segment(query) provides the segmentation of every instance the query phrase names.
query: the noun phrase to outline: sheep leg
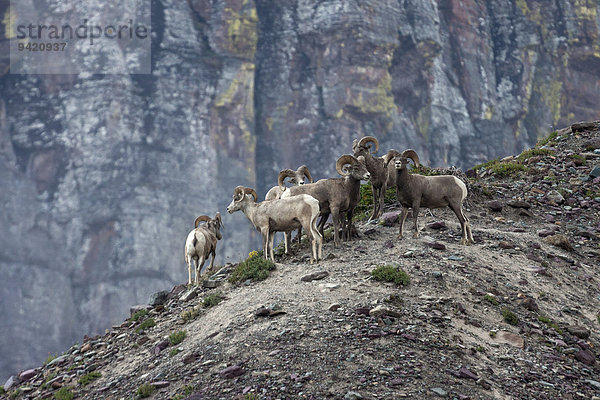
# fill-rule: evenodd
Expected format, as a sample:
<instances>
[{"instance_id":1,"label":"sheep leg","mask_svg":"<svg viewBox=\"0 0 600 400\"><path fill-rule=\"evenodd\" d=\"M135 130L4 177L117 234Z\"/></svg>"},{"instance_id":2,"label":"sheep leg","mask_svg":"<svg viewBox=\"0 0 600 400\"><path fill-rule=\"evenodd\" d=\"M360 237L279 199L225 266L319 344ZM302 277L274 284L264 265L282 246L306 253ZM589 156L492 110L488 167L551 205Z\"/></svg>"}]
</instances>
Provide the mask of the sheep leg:
<instances>
[{"instance_id":1,"label":"sheep leg","mask_svg":"<svg viewBox=\"0 0 600 400\"><path fill-rule=\"evenodd\" d=\"M269 258L268 246L269 234L268 228L261 230L262 237L263 255L266 260L270 259Z\"/></svg>"},{"instance_id":2,"label":"sheep leg","mask_svg":"<svg viewBox=\"0 0 600 400\"><path fill-rule=\"evenodd\" d=\"M403 206L400 218L400 223L398 239L402 239L403 237L403 226L408 214L408 207L405 207Z\"/></svg>"},{"instance_id":3,"label":"sheep leg","mask_svg":"<svg viewBox=\"0 0 600 400\"><path fill-rule=\"evenodd\" d=\"M289 248L291 248L291 234L287 232L284 232L285 244L285 254L289 254Z\"/></svg>"},{"instance_id":4,"label":"sheep leg","mask_svg":"<svg viewBox=\"0 0 600 400\"><path fill-rule=\"evenodd\" d=\"M352 225L353 211L351 210L349 210L346 215L347 230L346 231L346 241L351 241L352 239Z\"/></svg>"},{"instance_id":5,"label":"sheep leg","mask_svg":"<svg viewBox=\"0 0 600 400\"><path fill-rule=\"evenodd\" d=\"M340 215L339 208L331 208L330 211L332 216L334 228L334 247L335 247L339 246L341 242L340 240L340 236L338 231L340 227Z\"/></svg>"},{"instance_id":6,"label":"sheep leg","mask_svg":"<svg viewBox=\"0 0 600 400\"><path fill-rule=\"evenodd\" d=\"M329 213L325 213L321 215L321 218L318 224L319 230L319 231L324 238L324 227L328 219L330 214Z\"/></svg>"},{"instance_id":7,"label":"sheep leg","mask_svg":"<svg viewBox=\"0 0 600 400\"><path fill-rule=\"evenodd\" d=\"M372 184L371 186L372 190L373 200L373 211L371 216L370 216L368 221L372 221L373 220L377 217L379 205L379 192L377 188Z\"/></svg>"},{"instance_id":8,"label":"sheep leg","mask_svg":"<svg viewBox=\"0 0 600 400\"><path fill-rule=\"evenodd\" d=\"M192 285L192 263L194 262L191 256L186 256L186 259L188 267L188 285ZM195 265L194 268L195 270Z\"/></svg>"},{"instance_id":9,"label":"sheep leg","mask_svg":"<svg viewBox=\"0 0 600 400\"><path fill-rule=\"evenodd\" d=\"M203 254L202 256L200 256L196 265L195 272L195 284L198 285L199 283L199 278L201 270L205 262L205 258Z\"/></svg>"},{"instance_id":10,"label":"sheep leg","mask_svg":"<svg viewBox=\"0 0 600 400\"><path fill-rule=\"evenodd\" d=\"M415 232L413 237L417 239L420 235L418 224L418 218L420 206L420 202L414 202L412 206L413 218L414 224L414 228Z\"/></svg>"},{"instance_id":11,"label":"sheep leg","mask_svg":"<svg viewBox=\"0 0 600 400\"><path fill-rule=\"evenodd\" d=\"M273 247L275 232L270 232L269 239L269 251L270 257L272 262L275 262L274 257L274 252Z\"/></svg>"},{"instance_id":12,"label":"sheep leg","mask_svg":"<svg viewBox=\"0 0 600 400\"><path fill-rule=\"evenodd\" d=\"M319 216L315 216L311 221L309 230L304 229L311 234L313 238L313 242L315 239L318 243L318 254L314 254L317 258L317 260L321 260L322 258L322 251L323 237L319 232L317 228L317 217Z\"/></svg>"},{"instance_id":13,"label":"sheep leg","mask_svg":"<svg viewBox=\"0 0 600 400\"><path fill-rule=\"evenodd\" d=\"M461 228L461 245L468 245L474 243L471 233L470 227L467 219L462 211L462 207L456 204L452 203L449 206L455 214L460 222Z\"/></svg>"},{"instance_id":14,"label":"sheep leg","mask_svg":"<svg viewBox=\"0 0 600 400\"><path fill-rule=\"evenodd\" d=\"M209 271L213 269L214 265L214 263L216 255L216 251L214 249L211 253L212 256L210 264L208 269Z\"/></svg>"}]
</instances>

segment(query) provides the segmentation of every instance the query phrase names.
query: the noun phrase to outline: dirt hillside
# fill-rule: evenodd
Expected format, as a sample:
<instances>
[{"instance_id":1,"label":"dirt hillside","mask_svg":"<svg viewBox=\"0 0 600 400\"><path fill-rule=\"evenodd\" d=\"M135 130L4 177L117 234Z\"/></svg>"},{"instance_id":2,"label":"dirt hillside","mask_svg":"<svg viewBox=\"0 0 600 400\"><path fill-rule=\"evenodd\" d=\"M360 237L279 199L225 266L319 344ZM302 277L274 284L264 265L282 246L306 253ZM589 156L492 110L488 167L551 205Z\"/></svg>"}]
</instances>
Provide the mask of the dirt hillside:
<instances>
[{"instance_id":1,"label":"dirt hillside","mask_svg":"<svg viewBox=\"0 0 600 400\"><path fill-rule=\"evenodd\" d=\"M44 366L18 374L5 384L5 398L50 398L133 399L148 395L153 399L397 399L600 399L600 370L597 359L600 354L600 245L600 122L573 125L555 133L529 152L468 171L471 192L466 207L476 244L461 247L458 220L448 209L420 213L421 238L412 238L412 220L406 220L404 240L398 240L397 205L390 203L380 223L356 222L359 237L334 249L332 240L324 243L325 260L315 265L308 264L308 247L295 248L292 255L281 257L267 280L233 285L224 279L236 265L228 265L204 285L218 287L187 290L183 285L152 299L153 306L136 307L138 321L128 319L102 337L87 338ZM399 267L410 276L410 284L401 285L373 280L372 271L383 264ZM171 344L168 336L185 330L183 342ZM156 325L142 330L139 326L152 318ZM220 296L223 301L210 307L207 301Z\"/></svg>"}]
</instances>

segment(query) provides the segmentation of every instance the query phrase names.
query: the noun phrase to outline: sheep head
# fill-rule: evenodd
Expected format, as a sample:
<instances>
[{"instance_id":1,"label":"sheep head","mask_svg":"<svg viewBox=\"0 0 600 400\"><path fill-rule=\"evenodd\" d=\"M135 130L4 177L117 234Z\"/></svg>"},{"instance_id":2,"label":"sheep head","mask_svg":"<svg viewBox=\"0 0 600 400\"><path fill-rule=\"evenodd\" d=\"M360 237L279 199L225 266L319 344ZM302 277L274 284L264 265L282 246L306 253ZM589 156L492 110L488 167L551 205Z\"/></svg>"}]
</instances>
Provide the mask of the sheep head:
<instances>
[{"instance_id":1,"label":"sheep head","mask_svg":"<svg viewBox=\"0 0 600 400\"><path fill-rule=\"evenodd\" d=\"M222 235L220 231L221 228L224 227L221 216L220 212L216 212L215 216L212 221L214 222L216 231L215 232L217 239L220 240L222 239Z\"/></svg>"},{"instance_id":2,"label":"sheep head","mask_svg":"<svg viewBox=\"0 0 600 400\"><path fill-rule=\"evenodd\" d=\"M301 174L302 177L306 177L310 183L313 183L314 181L307 166L306 165L302 165L302 166L298 168L296 172L300 174ZM299 185L301 185L305 183L303 179L302 181L298 182Z\"/></svg>"},{"instance_id":3,"label":"sheep head","mask_svg":"<svg viewBox=\"0 0 600 400\"><path fill-rule=\"evenodd\" d=\"M228 213L232 213L241 209L243 204L246 200L248 195L252 195L255 203L257 200L257 195L254 189L241 186L237 186L234 190L233 199L229 206L227 208Z\"/></svg>"},{"instance_id":4,"label":"sheep head","mask_svg":"<svg viewBox=\"0 0 600 400\"><path fill-rule=\"evenodd\" d=\"M360 156L357 158L349 154L340 156L336 163L336 170L340 175L345 176L351 176L358 180L370 180L370 174L366 168L364 157Z\"/></svg>"},{"instance_id":5,"label":"sheep head","mask_svg":"<svg viewBox=\"0 0 600 400\"><path fill-rule=\"evenodd\" d=\"M416 167L419 167L420 163L419 157L415 151L411 149L406 149L408 150L403 151L399 156L395 157L395 168L398 169L406 168L408 164L408 159L411 159Z\"/></svg>"},{"instance_id":6,"label":"sheep head","mask_svg":"<svg viewBox=\"0 0 600 400\"><path fill-rule=\"evenodd\" d=\"M361 139L353 141L352 149L355 156L366 155L370 153L374 154L378 151L379 147L378 141L375 137L371 136L366 136ZM370 151L374 146L374 149L371 153Z\"/></svg>"}]
</instances>

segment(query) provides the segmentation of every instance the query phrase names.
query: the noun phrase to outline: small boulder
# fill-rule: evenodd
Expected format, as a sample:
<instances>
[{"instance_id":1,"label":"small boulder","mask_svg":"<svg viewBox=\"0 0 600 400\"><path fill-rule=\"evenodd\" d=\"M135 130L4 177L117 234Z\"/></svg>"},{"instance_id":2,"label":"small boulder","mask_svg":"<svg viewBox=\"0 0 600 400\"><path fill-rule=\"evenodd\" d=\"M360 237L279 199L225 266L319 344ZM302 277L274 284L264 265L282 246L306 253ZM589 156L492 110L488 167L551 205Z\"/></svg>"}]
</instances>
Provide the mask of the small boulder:
<instances>
[{"instance_id":1,"label":"small boulder","mask_svg":"<svg viewBox=\"0 0 600 400\"><path fill-rule=\"evenodd\" d=\"M590 366L595 364L595 357L593 353L589 350L581 350L575 354L575 358L579 361L585 364Z\"/></svg>"},{"instance_id":2,"label":"small boulder","mask_svg":"<svg viewBox=\"0 0 600 400\"><path fill-rule=\"evenodd\" d=\"M306 282L310 282L314 280L319 280L323 279L328 276L330 274L326 271L318 271L313 273L306 275L301 278L301 281Z\"/></svg>"},{"instance_id":3,"label":"small boulder","mask_svg":"<svg viewBox=\"0 0 600 400\"><path fill-rule=\"evenodd\" d=\"M565 235L561 234L553 234L555 235L551 235L544 238L544 242L554 246L559 247L563 249L568 251L572 251L574 250L568 239Z\"/></svg>"},{"instance_id":4,"label":"small boulder","mask_svg":"<svg viewBox=\"0 0 600 400\"><path fill-rule=\"evenodd\" d=\"M36 375L36 370L34 369L29 369L20 373L18 379L22 382L26 381L30 379Z\"/></svg>"},{"instance_id":5,"label":"small boulder","mask_svg":"<svg viewBox=\"0 0 600 400\"><path fill-rule=\"evenodd\" d=\"M439 229L446 228L446 226L445 221L437 221L428 225L429 228L438 230Z\"/></svg>"},{"instance_id":6,"label":"small boulder","mask_svg":"<svg viewBox=\"0 0 600 400\"><path fill-rule=\"evenodd\" d=\"M397 222L399 218L400 212L396 211L392 211L394 212L388 212L383 214L380 219L382 221L384 226L392 226Z\"/></svg>"},{"instance_id":7,"label":"small boulder","mask_svg":"<svg viewBox=\"0 0 600 400\"><path fill-rule=\"evenodd\" d=\"M492 211L497 212L501 211L503 207L503 204L498 200L491 200L486 203L487 207L491 209Z\"/></svg>"},{"instance_id":8,"label":"small boulder","mask_svg":"<svg viewBox=\"0 0 600 400\"><path fill-rule=\"evenodd\" d=\"M531 204L523 200L511 200L507 202L507 205L514 208L522 208L527 209L531 208Z\"/></svg>"},{"instance_id":9,"label":"small boulder","mask_svg":"<svg viewBox=\"0 0 600 400\"><path fill-rule=\"evenodd\" d=\"M155 307L160 305L164 305L167 301L169 296L169 291L162 291L155 293L151 296L149 304Z\"/></svg>"},{"instance_id":10,"label":"small boulder","mask_svg":"<svg viewBox=\"0 0 600 400\"><path fill-rule=\"evenodd\" d=\"M546 199L552 203L558 204L562 204L565 200L561 193L555 190L552 190L546 194Z\"/></svg>"},{"instance_id":11,"label":"small boulder","mask_svg":"<svg viewBox=\"0 0 600 400\"><path fill-rule=\"evenodd\" d=\"M243 368L238 365L234 365L221 370L219 373L220 377L226 379L230 379L243 375L245 372Z\"/></svg>"},{"instance_id":12,"label":"small boulder","mask_svg":"<svg viewBox=\"0 0 600 400\"><path fill-rule=\"evenodd\" d=\"M585 339L589 338L590 334L590 331L586 328L582 326L574 325L570 325L566 327L567 331L573 335L581 339Z\"/></svg>"}]
</instances>

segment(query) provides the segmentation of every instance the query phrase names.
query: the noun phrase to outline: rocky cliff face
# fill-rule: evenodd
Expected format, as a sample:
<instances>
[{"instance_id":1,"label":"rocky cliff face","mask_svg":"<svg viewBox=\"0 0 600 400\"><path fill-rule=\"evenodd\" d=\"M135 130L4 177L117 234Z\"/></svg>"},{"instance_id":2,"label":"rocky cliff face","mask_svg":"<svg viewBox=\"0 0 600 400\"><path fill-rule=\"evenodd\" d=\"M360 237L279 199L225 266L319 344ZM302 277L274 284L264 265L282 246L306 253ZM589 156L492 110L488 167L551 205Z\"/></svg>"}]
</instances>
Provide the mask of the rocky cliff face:
<instances>
[{"instance_id":1,"label":"rocky cliff face","mask_svg":"<svg viewBox=\"0 0 600 400\"><path fill-rule=\"evenodd\" d=\"M86 333L98 333L122 318L130 305L146 300L149 294L186 280L181 253L184 238L196 215L223 210L237 184L255 186L264 194L281 168L307 164L318 178L334 174L334 158L350 151L351 139L368 134L380 138L382 150L412 147L433 165L456 164L466 167L489 158L518 152L552 129L575 120L597 119L600 100L600 18L595 0L519 1L312 1L216 0L196 1L153 0L152 75L9 75L7 50L11 17L6 0L0 3L3 31L0 56L0 241L0 293L3 322L0 328L0 376L42 361L34 357L63 349ZM254 243L243 214L226 217L221 261L237 257Z\"/></svg>"}]
</instances>

